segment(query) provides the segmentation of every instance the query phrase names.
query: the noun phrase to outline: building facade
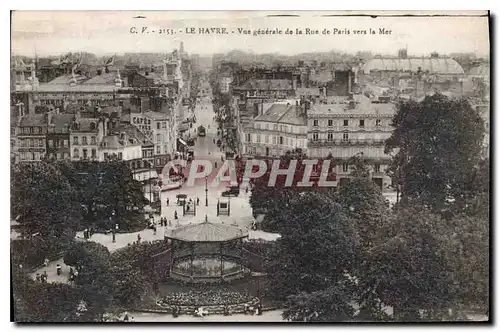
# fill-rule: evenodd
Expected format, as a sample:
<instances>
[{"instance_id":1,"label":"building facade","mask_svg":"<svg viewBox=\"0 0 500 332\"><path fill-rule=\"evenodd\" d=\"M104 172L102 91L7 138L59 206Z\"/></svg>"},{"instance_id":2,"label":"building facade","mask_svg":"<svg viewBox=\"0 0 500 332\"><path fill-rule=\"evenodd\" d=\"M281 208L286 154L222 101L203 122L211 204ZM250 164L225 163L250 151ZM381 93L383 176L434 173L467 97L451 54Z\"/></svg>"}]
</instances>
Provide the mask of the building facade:
<instances>
[{"instance_id":1,"label":"building facade","mask_svg":"<svg viewBox=\"0 0 500 332\"><path fill-rule=\"evenodd\" d=\"M348 159L356 155L362 155L371 165L371 175L374 181L383 189L391 185L391 180L385 173L392 156L384 153L385 140L390 137L393 129L390 125L396 109L393 104L372 103L368 98L362 95L355 95L351 98L347 97L343 98L330 99L328 104L313 104L307 113L308 117L308 156L312 158L325 158L330 156L335 159L340 160L341 164L337 166L337 176L340 186L350 179L350 165L347 163Z\"/></svg>"},{"instance_id":2,"label":"building facade","mask_svg":"<svg viewBox=\"0 0 500 332\"><path fill-rule=\"evenodd\" d=\"M307 150L307 127L306 108L297 104L260 104L260 113L253 121L253 126L244 128L243 131L243 156L248 157L278 157L285 154L288 151L296 149Z\"/></svg>"}]
</instances>

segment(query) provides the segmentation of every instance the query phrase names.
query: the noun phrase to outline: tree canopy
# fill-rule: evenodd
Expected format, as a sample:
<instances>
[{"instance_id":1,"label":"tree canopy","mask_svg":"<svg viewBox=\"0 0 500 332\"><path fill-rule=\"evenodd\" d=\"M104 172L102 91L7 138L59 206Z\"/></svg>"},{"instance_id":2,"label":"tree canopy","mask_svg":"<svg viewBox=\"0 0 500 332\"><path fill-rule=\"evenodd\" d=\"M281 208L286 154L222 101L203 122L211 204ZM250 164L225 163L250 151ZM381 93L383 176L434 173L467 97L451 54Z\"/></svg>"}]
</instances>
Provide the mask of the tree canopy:
<instances>
[{"instance_id":1,"label":"tree canopy","mask_svg":"<svg viewBox=\"0 0 500 332\"><path fill-rule=\"evenodd\" d=\"M398 111L393 120L392 125L394 129L391 136L386 142L386 153L395 152L390 169L390 173L394 183L400 185L403 200L414 198L420 199L424 204L440 211L453 199L463 191L463 187L473 170L480 160L481 147L484 133L484 123L477 110L473 109L467 100L452 100L440 94L425 97L421 102L411 101L401 102L398 106Z\"/></svg>"}]
</instances>

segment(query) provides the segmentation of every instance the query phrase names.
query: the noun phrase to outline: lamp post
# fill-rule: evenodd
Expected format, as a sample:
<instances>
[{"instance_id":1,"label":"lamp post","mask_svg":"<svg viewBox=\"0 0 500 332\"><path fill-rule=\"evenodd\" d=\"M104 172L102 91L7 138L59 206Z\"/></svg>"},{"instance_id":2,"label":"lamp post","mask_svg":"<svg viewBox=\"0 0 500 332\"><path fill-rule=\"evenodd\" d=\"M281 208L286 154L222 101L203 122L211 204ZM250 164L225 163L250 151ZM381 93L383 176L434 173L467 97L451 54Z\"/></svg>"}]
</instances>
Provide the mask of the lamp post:
<instances>
[{"instance_id":1,"label":"lamp post","mask_svg":"<svg viewBox=\"0 0 500 332\"><path fill-rule=\"evenodd\" d=\"M116 243L116 232L118 231L119 227L117 223L116 222L115 226L112 231L112 243ZM112 214L110 218L111 222L114 220L115 211L113 209Z\"/></svg>"},{"instance_id":2,"label":"lamp post","mask_svg":"<svg viewBox=\"0 0 500 332\"><path fill-rule=\"evenodd\" d=\"M205 203L207 208L208 206L208 176L206 176L205 179L205 190L206 196L206 200Z\"/></svg>"}]
</instances>

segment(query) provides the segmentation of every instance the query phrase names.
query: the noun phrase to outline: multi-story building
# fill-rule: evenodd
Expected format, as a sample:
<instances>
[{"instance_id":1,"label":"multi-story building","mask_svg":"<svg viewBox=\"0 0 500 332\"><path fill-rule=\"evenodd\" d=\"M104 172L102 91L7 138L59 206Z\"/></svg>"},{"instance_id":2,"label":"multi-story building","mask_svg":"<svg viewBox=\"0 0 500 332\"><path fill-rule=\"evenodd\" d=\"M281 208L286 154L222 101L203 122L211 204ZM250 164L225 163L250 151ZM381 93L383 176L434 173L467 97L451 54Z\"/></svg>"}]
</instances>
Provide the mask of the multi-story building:
<instances>
[{"instance_id":1,"label":"multi-story building","mask_svg":"<svg viewBox=\"0 0 500 332\"><path fill-rule=\"evenodd\" d=\"M238 97L239 105L238 103L240 118L243 126L251 125L252 119L259 114L259 103L267 103L289 99L295 96L296 80L280 79L259 79L251 78L242 85L233 87L233 93Z\"/></svg>"},{"instance_id":2,"label":"multi-story building","mask_svg":"<svg viewBox=\"0 0 500 332\"><path fill-rule=\"evenodd\" d=\"M46 139L48 115L46 114L29 114L19 116L15 132L16 136L15 151L16 149L15 158L16 158L15 162L35 162L44 159L46 154Z\"/></svg>"},{"instance_id":3,"label":"multi-story building","mask_svg":"<svg viewBox=\"0 0 500 332\"><path fill-rule=\"evenodd\" d=\"M48 112L48 123L46 140L47 144L46 148L47 150L47 157L52 160L66 160L71 158L70 131L74 116L73 114L54 114L54 112Z\"/></svg>"},{"instance_id":4,"label":"multi-story building","mask_svg":"<svg viewBox=\"0 0 500 332\"><path fill-rule=\"evenodd\" d=\"M77 113L74 118L71 127L70 135L71 153L71 160L99 160L99 156L98 151L103 137L107 134L109 122L107 118L85 118L81 117L80 113Z\"/></svg>"},{"instance_id":5,"label":"multi-story building","mask_svg":"<svg viewBox=\"0 0 500 332\"><path fill-rule=\"evenodd\" d=\"M244 128L243 137L243 155L246 157L277 157L283 155L288 151L296 149L307 150L307 118L305 105L300 106L297 100L294 104L290 103L282 104L260 104L260 114L253 121L253 126Z\"/></svg>"},{"instance_id":6,"label":"multi-story building","mask_svg":"<svg viewBox=\"0 0 500 332\"><path fill-rule=\"evenodd\" d=\"M308 132L308 156L312 158L325 158L330 156L343 162L337 168L337 177L340 186L349 180L350 166L346 161L351 157L362 154L365 159L369 161L372 166L372 179L383 189L390 185L390 178L384 173L392 157L384 153L385 140L390 137L392 131L391 122L395 112L395 106L390 103L372 103L365 95L354 95L350 97L341 97L329 98L328 104L312 104L307 112Z\"/></svg>"},{"instance_id":7,"label":"multi-story building","mask_svg":"<svg viewBox=\"0 0 500 332\"><path fill-rule=\"evenodd\" d=\"M154 149L155 167L160 168L173 158L172 157L176 150L176 142L177 138L175 124L173 121L174 116L170 114L150 111L143 113L131 113L130 118L130 123L140 129L154 144Z\"/></svg>"},{"instance_id":8,"label":"multi-story building","mask_svg":"<svg viewBox=\"0 0 500 332\"><path fill-rule=\"evenodd\" d=\"M141 143L133 137L128 136L125 132L120 132L122 133L104 136L100 145L100 151L99 160L104 161L113 158L130 162L136 162L141 161L142 155L141 147ZM130 168L134 169L137 167L132 167Z\"/></svg>"}]
</instances>

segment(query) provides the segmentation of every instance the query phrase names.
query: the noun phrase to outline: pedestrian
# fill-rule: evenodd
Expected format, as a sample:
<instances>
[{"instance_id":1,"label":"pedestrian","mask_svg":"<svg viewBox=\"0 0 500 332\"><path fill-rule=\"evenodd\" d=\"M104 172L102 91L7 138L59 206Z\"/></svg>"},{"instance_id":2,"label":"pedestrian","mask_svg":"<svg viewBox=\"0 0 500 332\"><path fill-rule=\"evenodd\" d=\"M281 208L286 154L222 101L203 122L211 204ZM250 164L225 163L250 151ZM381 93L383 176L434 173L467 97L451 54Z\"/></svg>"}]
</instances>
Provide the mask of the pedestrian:
<instances>
[{"instance_id":1,"label":"pedestrian","mask_svg":"<svg viewBox=\"0 0 500 332\"><path fill-rule=\"evenodd\" d=\"M139 244L141 240L141 236L139 233L137 236L137 243Z\"/></svg>"},{"instance_id":2,"label":"pedestrian","mask_svg":"<svg viewBox=\"0 0 500 332\"><path fill-rule=\"evenodd\" d=\"M37 282L41 282L41 277L39 273L37 273L35 278Z\"/></svg>"},{"instance_id":3,"label":"pedestrian","mask_svg":"<svg viewBox=\"0 0 500 332\"><path fill-rule=\"evenodd\" d=\"M197 204L199 207L200 200L198 196L197 199Z\"/></svg>"},{"instance_id":4,"label":"pedestrian","mask_svg":"<svg viewBox=\"0 0 500 332\"><path fill-rule=\"evenodd\" d=\"M125 314L123 320L125 322L129 322L129 319L128 312L125 312Z\"/></svg>"},{"instance_id":5,"label":"pedestrian","mask_svg":"<svg viewBox=\"0 0 500 332\"><path fill-rule=\"evenodd\" d=\"M178 220L178 216L177 211L174 211L174 219L177 220Z\"/></svg>"},{"instance_id":6,"label":"pedestrian","mask_svg":"<svg viewBox=\"0 0 500 332\"><path fill-rule=\"evenodd\" d=\"M156 235L157 229L156 225L154 225L153 228L153 235Z\"/></svg>"},{"instance_id":7,"label":"pedestrian","mask_svg":"<svg viewBox=\"0 0 500 332\"><path fill-rule=\"evenodd\" d=\"M47 281L48 275L46 271L45 270L41 277L41 281L44 283L48 282Z\"/></svg>"},{"instance_id":8,"label":"pedestrian","mask_svg":"<svg viewBox=\"0 0 500 332\"><path fill-rule=\"evenodd\" d=\"M166 201L167 206L169 206L169 198L167 198Z\"/></svg>"},{"instance_id":9,"label":"pedestrian","mask_svg":"<svg viewBox=\"0 0 500 332\"><path fill-rule=\"evenodd\" d=\"M170 228L172 225L171 220L168 220L168 224Z\"/></svg>"},{"instance_id":10,"label":"pedestrian","mask_svg":"<svg viewBox=\"0 0 500 332\"><path fill-rule=\"evenodd\" d=\"M48 258L45 258L44 260L44 264L42 264L46 267L47 267L49 262Z\"/></svg>"},{"instance_id":11,"label":"pedestrian","mask_svg":"<svg viewBox=\"0 0 500 332\"><path fill-rule=\"evenodd\" d=\"M245 189L245 193L248 194L248 185Z\"/></svg>"},{"instance_id":12,"label":"pedestrian","mask_svg":"<svg viewBox=\"0 0 500 332\"><path fill-rule=\"evenodd\" d=\"M60 264L57 264L56 267L56 271L58 276L61 275L62 271L62 268Z\"/></svg>"}]
</instances>

